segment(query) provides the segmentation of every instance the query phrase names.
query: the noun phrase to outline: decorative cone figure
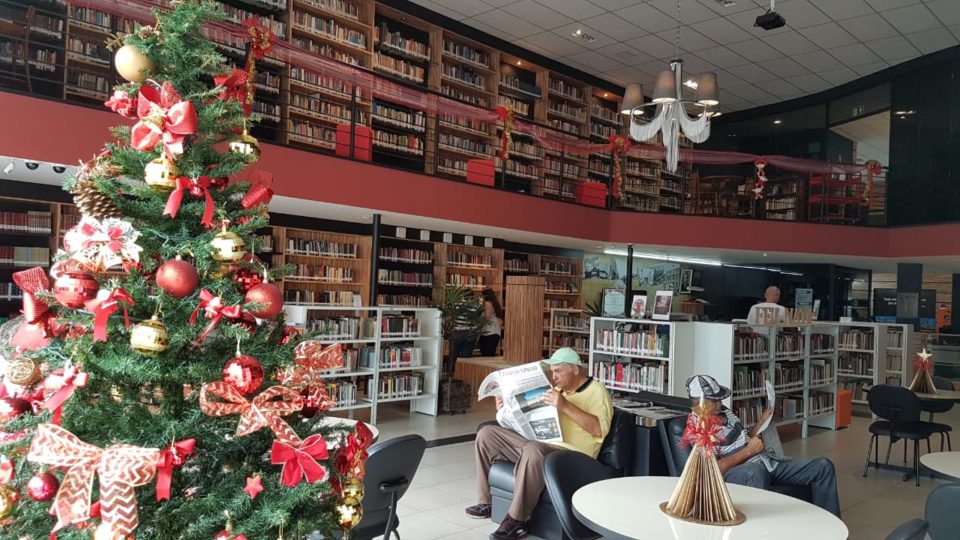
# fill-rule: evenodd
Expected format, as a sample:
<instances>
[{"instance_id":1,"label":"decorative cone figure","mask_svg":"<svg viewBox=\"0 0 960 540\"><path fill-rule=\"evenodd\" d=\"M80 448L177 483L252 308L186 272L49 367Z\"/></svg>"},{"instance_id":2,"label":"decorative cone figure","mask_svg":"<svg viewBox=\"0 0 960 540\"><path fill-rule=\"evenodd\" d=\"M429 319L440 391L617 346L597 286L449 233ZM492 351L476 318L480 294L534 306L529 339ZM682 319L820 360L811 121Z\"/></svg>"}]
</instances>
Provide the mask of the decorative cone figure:
<instances>
[{"instance_id":1,"label":"decorative cone figure","mask_svg":"<svg viewBox=\"0 0 960 540\"><path fill-rule=\"evenodd\" d=\"M910 390L916 393L934 394L938 393L932 378L933 365L932 356L924 347L921 352L917 353L917 357L914 361L915 375L909 387Z\"/></svg>"},{"instance_id":2,"label":"decorative cone figure","mask_svg":"<svg viewBox=\"0 0 960 540\"><path fill-rule=\"evenodd\" d=\"M663 512L677 519L705 524L731 526L745 522L746 516L734 507L716 458L714 446L719 442L718 435L722 427L722 419L701 399L700 403L688 417L682 441L684 445L693 444L694 448L690 455L677 485L669 501L663 503L659 506Z\"/></svg>"}]
</instances>

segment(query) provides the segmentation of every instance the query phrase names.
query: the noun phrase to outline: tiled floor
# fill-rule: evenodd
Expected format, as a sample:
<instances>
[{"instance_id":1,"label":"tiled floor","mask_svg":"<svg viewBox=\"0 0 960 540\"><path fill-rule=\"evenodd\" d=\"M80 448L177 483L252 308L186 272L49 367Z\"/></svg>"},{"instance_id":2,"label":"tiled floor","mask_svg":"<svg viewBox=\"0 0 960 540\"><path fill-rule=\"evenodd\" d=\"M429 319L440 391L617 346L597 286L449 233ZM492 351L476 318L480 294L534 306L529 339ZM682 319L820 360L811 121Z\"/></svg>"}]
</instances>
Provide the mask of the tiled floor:
<instances>
[{"instance_id":1,"label":"tiled floor","mask_svg":"<svg viewBox=\"0 0 960 540\"><path fill-rule=\"evenodd\" d=\"M850 428L837 431L811 430L811 436L801 440L796 433L783 433L786 454L799 457L824 456L832 459L837 468L843 518L849 529L851 540L881 540L897 525L915 517L922 517L925 499L931 490L945 482L924 476L918 488L912 482L902 482L900 472L870 469L867 479L862 477L863 465L868 439L867 430L869 419L855 417ZM463 509L475 502L475 470L472 441L428 449L411 488L400 502L400 534L404 540L461 539L486 539L497 525L485 520L474 520L464 516ZM428 439L473 433L478 423L491 417L489 409L464 415L433 418L417 415L409 417L397 415L380 425L384 439L422 429L421 433L429 433ZM960 407L951 412L937 417L937 421L960 425ZM899 463L903 458L901 442L893 450L891 463ZM882 459L885 444L881 449Z\"/></svg>"}]
</instances>

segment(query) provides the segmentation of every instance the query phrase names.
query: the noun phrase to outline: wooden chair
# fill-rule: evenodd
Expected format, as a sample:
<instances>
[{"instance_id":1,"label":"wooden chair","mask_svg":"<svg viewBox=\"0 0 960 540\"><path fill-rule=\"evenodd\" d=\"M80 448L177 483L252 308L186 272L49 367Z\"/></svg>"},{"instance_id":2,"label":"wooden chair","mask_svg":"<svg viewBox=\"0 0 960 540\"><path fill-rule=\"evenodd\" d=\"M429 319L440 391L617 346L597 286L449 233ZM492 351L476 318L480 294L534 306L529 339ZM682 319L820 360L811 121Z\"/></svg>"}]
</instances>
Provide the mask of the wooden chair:
<instances>
[{"instance_id":1,"label":"wooden chair","mask_svg":"<svg viewBox=\"0 0 960 540\"><path fill-rule=\"evenodd\" d=\"M20 20L6 21L0 20L0 35L12 42L11 53L11 71L6 73L0 72L0 81L5 81L5 85L11 83L15 86L21 86L25 81L27 92L32 93L32 88L30 58L30 41L31 29L35 15L35 7L30 5L24 13L24 18ZM18 58L23 61L24 71L24 78L19 77L17 70L17 62Z\"/></svg>"}]
</instances>

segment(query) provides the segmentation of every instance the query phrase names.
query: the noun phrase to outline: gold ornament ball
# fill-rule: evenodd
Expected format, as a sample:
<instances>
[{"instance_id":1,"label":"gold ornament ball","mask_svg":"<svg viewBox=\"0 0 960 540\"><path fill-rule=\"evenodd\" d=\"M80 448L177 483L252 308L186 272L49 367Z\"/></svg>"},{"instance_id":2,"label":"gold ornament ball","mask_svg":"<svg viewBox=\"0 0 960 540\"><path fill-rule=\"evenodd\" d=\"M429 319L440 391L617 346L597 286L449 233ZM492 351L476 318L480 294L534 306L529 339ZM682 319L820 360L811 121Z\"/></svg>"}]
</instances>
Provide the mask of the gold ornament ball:
<instances>
[{"instance_id":1,"label":"gold ornament ball","mask_svg":"<svg viewBox=\"0 0 960 540\"><path fill-rule=\"evenodd\" d=\"M16 509L19 498L19 493L9 485L4 484L0 486L0 520L4 520L12 516Z\"/></svg>"},{"instance_id":2,"label":"gold ornament ball","mask_svg":"<svg viewBox=\"0 0 960 540\"><path fill-rule=\"evenodd\" d=\"M8 362L5 372L7 380L14 384L22 386L27 386L33 383L39 379L41 374L38 366L33 360L25 357L17 357Z\"/></svg>"},{"instance_id":3,"label":"gold ornament ball","mask_svg":"<svg viewBox=\"0 0 960 540\"><path fill-rule=\"evenodd\" d=\"M245 254L245 245L243 239L238 235L231 231L224 230L216 234L210 243L213 250L211 255L213 259L222 262L235 262L240 260Z\"/></svg>"},{"instance_id":4,"label":"gold ornament ball","mask_svg":"<svg viewBox=\"0 0 960 540\"><path fill-rule=\"evenodd\" d=\"M155 66L152 60L140 51L137 47L130 45L125 45L116 51L114 58L114 64L118 73L129 82L140 83L147 79L147 74L153 71Z\"/></svg>"},{"instance_id":5,"label":"gold ornament ball","mask_svg":"<svg viewBox=\"0 0 960 540\"><path fill-rule=\"evenodd\" d=\"M253 162L260 158L260 149L258 141L245 130L242 134L237 138L229 142L228 146L230 151L236 154L243 156L246 162Z\"/></svg>"},{"instance_id":6,"label":"gold ornament ball","mask_svg":"<svg viewBox=\"0 0 960 540\"><path fill-rule=\"evenodd\" d=\"M134 540L134 535L126 536L114 531L107 523L101 523L95 530L93 536L93 540Z\"/></svg>"},{"instance_id":7,"label":"gold ornament ball","mask_svg":"<svg viewBox=\"0 0 960 540\"><path fill-rule=\"evenodd\" d=\"M348 530L357 526L363 518L363 509L359 500L351 497L342 497L338 502L335 508L338 524L342 530Z\"/></svg>"},{"instance_id":8,"label":"gold ornament ball","mask_svg":"<svg viewBox=\"0 0 960 540\"><path fill-rule=\"evenodd\" d=\"M176 187L176 179L180 174L180 170L173 161L164 157L160 157L149 162L145 168L144 173L145 182L150 188L161 192L174 190Z\"/></svg>"},{"instance_id":9,"label":"gold ornament ball","mask_svg":"<svg viewBox=\"0 0 960 540\"><path fill-rule=\"evenodd\" d=\"M352 498L361 501L364 497L365 493L363 480L355 477L351 477L343 483L341 493L342 498Z\"/></svg>"},{"instance_id":10,"label":"gold ornament ball","mask_svg":"<svg viewBox=\"0 0 960 540\"><path fill-rule=\"evenodd\" d=\"M169 344L169 336L166 328L155 315L150 320L141 322L132 328L130 338L131 347L137 352L146 356L154 356L166 350Z\"/></svg>"}]
</instances>

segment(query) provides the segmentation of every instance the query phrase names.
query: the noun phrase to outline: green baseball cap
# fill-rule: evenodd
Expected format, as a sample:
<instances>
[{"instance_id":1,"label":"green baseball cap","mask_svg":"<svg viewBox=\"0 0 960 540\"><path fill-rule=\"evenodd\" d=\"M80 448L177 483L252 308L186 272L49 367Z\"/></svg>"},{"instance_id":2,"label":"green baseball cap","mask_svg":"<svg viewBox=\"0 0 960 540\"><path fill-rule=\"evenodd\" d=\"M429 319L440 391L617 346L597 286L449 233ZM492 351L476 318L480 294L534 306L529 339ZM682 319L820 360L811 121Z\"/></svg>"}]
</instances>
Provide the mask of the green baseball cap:
<instances>
[{"instance_id":1,"label":"green baseball cap","mask_svg":"<svg viewBox=\"0 0 960 540\"><path fill-rule=\"evenodd\" d=\"M553 353L549 359L541 361L547 365L570 364L580 366L584 365L578 353L573 349L569 347L565 347L559 349Z\"/></svg>"}]
</instances>

